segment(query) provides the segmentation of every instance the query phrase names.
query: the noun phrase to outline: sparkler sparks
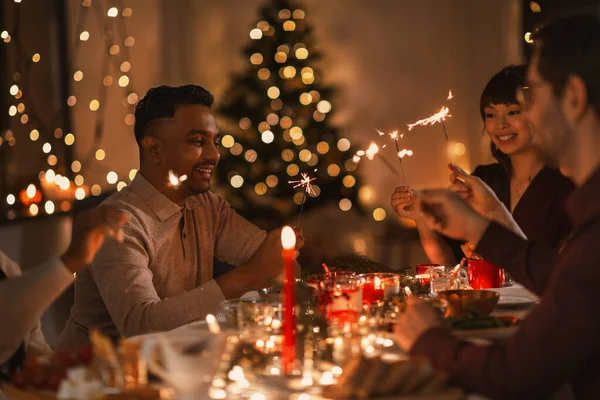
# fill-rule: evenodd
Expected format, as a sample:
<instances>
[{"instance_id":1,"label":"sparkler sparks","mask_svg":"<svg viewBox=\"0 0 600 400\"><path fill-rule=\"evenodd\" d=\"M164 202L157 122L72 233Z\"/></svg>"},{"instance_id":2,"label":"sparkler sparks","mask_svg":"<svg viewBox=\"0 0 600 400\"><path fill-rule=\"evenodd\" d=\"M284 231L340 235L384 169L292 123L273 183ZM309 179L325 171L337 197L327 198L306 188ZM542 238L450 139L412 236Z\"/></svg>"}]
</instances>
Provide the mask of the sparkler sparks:
<instances>
[{"instance_id":1,"label":"sparkler sparks","mask_svg":"<svg viewBox=\"0 0 600 400\"><path fill-rule=\"evenodd\" d=\"M173 170L169 170L168 173L168 186L175 188L178 188L181 183L186 180L187 180L187 175L185 175L179 176L174 173Z\"/></svg>"},{"instance_id":2,"label":"sparkler sparks","mask_svg":"<svg viewBox=\"0 0 600 400\"><path fill-rule=\"evenodd\" d=\"M449 90L449 94L448 95L447 100L450 100L454 98L454 97L451 90Z\"/></svg>"},{"instance_id":3,"label":"sparkler sparks","mask_svg":"<svg viewBox=\"0 0 600 400\"><path fill-rule=\"evenodd\" d=\"M406 156L411 156L413 155L413 151L408 149L402 149L402 150L398 152L398 157L401 159L405 157Z\"/></svg>"},{"instance_id":4,"label":"sparkler sparks","mask_svg":"<svg viewBox=\"0 0 600 400\"><path fill-rule=\"evenodd\" d=\"M368 148L365 150L365 154L368 159L371 160L372 160L379 151L379 147L375 142L371 141Z\"/></svg>"},{"instance_id":5,"label":"sparkler sparks","mask_svg":"<svg viewBox=\"0 0 600 400\"><path fill-rule=\"evenodd\" d=\"M294 184L293 188L297 188L300 187L304 188L303 197L300 210L296 226L300 226L300 222L302 215L307 193L311 195L316 195L311 183L313 181L317 178L312 178L306 173L301 173L301 180L289 181L287 183ZM317 172L317 169L313 170Z\"/></svg>"},{"instance_id":6,"label":"sparkler sparks","mask_svg":"<svg viewBox=\"0 0 600 400\"><path fill-rule=\"evenodd\" d=\"M412 124L407 124L409 131L413 129L414 127L418 126L422 126L431 125L445 121L446 118L451 117L449 113L449 108L445 106L440 109L440 111L427 118L419 120Z\"/></svg>"},{"instance_id":7,"label":"sparkler sparks","mask_svg":"<svg viewBox=\"0 0 600 400\"><path fill-rule=\"evenodd\" d=\"M315 193L311 183L312 181L316 180L316 178L312 178L306 173L301 173L301 177L302 177L300 180L290 181L287 183L294 184L293 188L302 187L304 188L305 192L314 195Z\"/></svg>"}]
</instances>

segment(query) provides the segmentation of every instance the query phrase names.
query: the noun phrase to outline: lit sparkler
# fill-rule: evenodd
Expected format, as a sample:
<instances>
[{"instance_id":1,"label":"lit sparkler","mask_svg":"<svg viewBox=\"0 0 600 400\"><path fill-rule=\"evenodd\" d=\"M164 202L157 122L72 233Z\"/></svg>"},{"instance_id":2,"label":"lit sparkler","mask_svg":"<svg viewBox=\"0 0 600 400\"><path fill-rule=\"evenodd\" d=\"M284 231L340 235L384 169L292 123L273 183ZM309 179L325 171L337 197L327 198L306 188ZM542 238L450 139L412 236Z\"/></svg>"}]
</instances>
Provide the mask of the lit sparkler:
<instances>
[{"instance_id":1,"label":"lit sparkler","mask_svg":"<svg viewBox=\"0 0 600 400\"><path fill-rule=\"evenodd\" d=\"M404 185L407 186L407 182L403 166L402 158L407 155L412 157L412 150L408 150L406 149L400 150L398 142L399 139L403 138L403 134L399 133L398 129L388 133L388 134L393 141L394 141L401 169L402 177ZM376 129L380 136L386 135L385 133Z\"/></svg>"},{"instance_id":2,"label":"lit sparkler","mask_svg":"<svg viewBox=\"0 0 600 400\"><path fill-rule=\"evenodd\" d=\"M366 156L369 160L373 160L378 153L380 149L378 145L373 141L371 141L368 148L365 150L358 150L352 159L355 163L359 163L363 156ZM397 175L398 171L394 168L384 155L382 154L380 158L382 161L390 171ZM386 147L384 145L382 148Z\"/></svg>"},{"instance_id":3,"label":"lit sparkler","mask_svg":"<svg viewBox=\"0 0 600 400\"><path fill-rule=\"evenodd\" d=\"M449 108L445 106L440 109L440 111L427 118L419 120L412 124L407 124L410 131L416 126L421 126L432 125L436 123L444 122L446 118L451 116L449 113Z\"/></svg>"},{"instance_id":4,"label":"lit sparkler","mask_svg":"<svg viewBox=\"0 0 600 400\"><path fill-rule=\"evenodd\" d=\"M312 186L311 182L317 179L316 178L312 178L306 173L301 173L301 180L289 181L287 183L294 184L293 188L301 187L304 189L300 212L298 218L297 222L297 226L299 226L302 215L307 193L312 195L316 194Z\"/></svg>"},{"instance_id":5,"label":"lit sparkler","mask_svg":"<svg viewBox=\"0 0 600 400\"><path fill-rule=\"evenodd\" d=\"M168 186L175 188L175 189L179 187L179 186L183 181L187 180L187 175L185 175L179 176L174 173L173 170L169 170L168 173Z\"/></svg>"},{"instance_id":6,"label":"lit sparkler","mask_svg":"<svg viewBox=\"0 0 600 400\"><path fill-rule=\"evenodd\" d=\"M449 113L450 109L446 106L443 106L438 112L427 118L419 120L412 124L408 124L409 131L413 129L416 126L421 126L432 125L436 123L440 123L442 124L445 137L447 144L449 141L449 139L445 122L446 118L452 117ZM455 97L450 89L446 100L450 100Z\"/></svg>"},{"instance_id":7,"label":"lit sparkler","mask_svg":"<svg viewBox=\"0 0 600 400\"><path fill-rule=\"evenodd\" d=\"M301 177L302 177L300 180L290 181L287 183L294 184L293 188L302 187L304 188L306 193L313 194L315 193L311 183L312 181L316 180L316 178L312 178L306 173L301 173Z\"/></svg>"}]
</instances>

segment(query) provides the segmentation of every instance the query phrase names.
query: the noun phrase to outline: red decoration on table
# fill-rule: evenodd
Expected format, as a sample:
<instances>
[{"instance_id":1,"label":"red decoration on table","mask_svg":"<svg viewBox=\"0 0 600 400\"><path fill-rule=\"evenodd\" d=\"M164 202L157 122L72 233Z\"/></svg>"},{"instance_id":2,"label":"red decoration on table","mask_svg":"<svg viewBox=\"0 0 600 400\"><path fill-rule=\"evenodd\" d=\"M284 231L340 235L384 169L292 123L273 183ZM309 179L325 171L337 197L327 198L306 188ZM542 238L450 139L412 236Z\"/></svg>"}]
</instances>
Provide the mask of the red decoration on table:
<instances>
[{"instance_id":1,"label":"red decoration on table","mask_svg":"<svg viewBox=\"0 0 600 400\"><path fill-rule=\"evenodd\" d=\"M384 288L379 277L375 276L371 279L367 279L363 284L363 305L370 305L378 302L384 299Z\"/></svg>"},{"instance_id":2,"label":"red decoration on table","mask_svg":"<svg viewBox=\"0 0 600 400\"><path fill-rule=\"evenodd\" d=\"M494 265L486 260L467 259L468 269L468 281L470 286L474 289L479 290L477 289L499 288L503 287L504 281L505 281L504 270Z\"/></svg>"},{"instance_id":3,"label":"red decoration on table","mask_svg":"<svg viewBox=\"0 0 600 400\"><path fill-rule=\"evenodd\" d=\"M441 265L437 264L420 264L415 266L417 275L422 275L426 274L429 269L434 267L438 267ZM424 278L419 277L419 281L422 285L426 285L430 283L431 281L431 277L422 277Z\"/></svg>"},{"instance_id":4,"label":"red decoration on table","mask_svg":"<svg viewBox=\"0 0 600 400\"><path fill-rule=\"evenodd\" d=\"M327 276L331 276L331 273L329 269L326 264L327 263L322 263L322 266Z\"/></svg>"},{"instance_id":5,"label":"red decoration on table","mask_svg":"<svg viewBox=\"0 0 600 400\"><path fill-rule=\"evenodd\" d=\"M295 331L296 327L295 318L295 306L294 287L295 281L293 273L293 268L295 252L296 236L294 231L290 226L286 226L282 229L281 240L283 249L282 256L284 263L284 277L283 300L284 304L283 327L283 343L282 360L284 373L288 374L292 372L296 358L295 343Z\"/></svg>"}]
</instances>

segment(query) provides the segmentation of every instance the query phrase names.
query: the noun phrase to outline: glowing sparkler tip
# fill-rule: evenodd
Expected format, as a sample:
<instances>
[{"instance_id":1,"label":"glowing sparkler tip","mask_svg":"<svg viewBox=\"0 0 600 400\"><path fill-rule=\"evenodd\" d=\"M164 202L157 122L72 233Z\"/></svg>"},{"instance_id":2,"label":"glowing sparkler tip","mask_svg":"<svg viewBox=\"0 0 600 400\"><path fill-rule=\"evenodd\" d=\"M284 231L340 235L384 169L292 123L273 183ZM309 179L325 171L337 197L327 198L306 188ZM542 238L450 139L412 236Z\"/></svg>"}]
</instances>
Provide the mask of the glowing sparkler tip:
<instances>
[{"instance_id":1,"label":"glowing sparkler tip","mask_svg":"<svg viewBox=\"0 0 600 400\"><path fill-rule=\"evenodd\" d=\"M424 119L419 120L412 124L407 124L409 131L413 129L415 126L419 126L432 125L439 122L444 121L446 118L451 116L449 113L449 107L443 106L439 111L431 116Z\"/></svg>"},{"instance_id":2,"label":"glowing sparkler tip","mask_svg":"<svg viewBox=\"0 0 600 400\"><path fill-rule=\"evenodd\" d=\"M169 170L168 173L168 182L169 186L176 188L180 185L180 183L184 181L188 178L185 174L181 176L176 175L173 171L174 170Z\"/></svg>"},{"instance_id":3,"label":"glowing sparkler tip","mask_svg":"<svg viewBox=\"0 0 600 400\"><path fill-rule=\"evenodd\" d=\"M398 130L395 130L390 133L389 134L391 138L391 139L396 140L399 138L399 134Z\"/></svg>"},{"instance_id":4,"label":"glowing sparkler tip","mask_svg":"<svg viewBox=\"0 0 600 400\"><path fill-rule=\"evenodd\" d=\"M287 183L294 184L293 188L302 187L305 189L306 193L308 193L314 195L315 193L311 183L312 181L316 180L316 178L312 178L306 173L301 173L301 180L289 181Z\"/></svg>"},{"instance_id":5,"label":"glowing sparkler tip","mask_svg":"<svg viewBox=\"0 0 600 400\"><path fill-rule=\"evenodd\" d=\"M371 141L367 150L365 150L365 154L369 160L373 160L374 156L379 152L379 147L375 142Z\"/></svg>"}]
</instances>

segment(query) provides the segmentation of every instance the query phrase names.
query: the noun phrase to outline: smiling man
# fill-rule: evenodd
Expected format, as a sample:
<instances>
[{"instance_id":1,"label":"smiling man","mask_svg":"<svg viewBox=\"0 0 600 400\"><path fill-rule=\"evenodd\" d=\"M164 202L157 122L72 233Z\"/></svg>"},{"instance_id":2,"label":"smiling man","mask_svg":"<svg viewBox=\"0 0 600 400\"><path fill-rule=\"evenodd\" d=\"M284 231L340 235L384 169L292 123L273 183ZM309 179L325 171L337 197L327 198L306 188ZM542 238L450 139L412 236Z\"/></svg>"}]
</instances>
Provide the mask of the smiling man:
<instances>
[{"instance_id":1,"label":"smiling man","mask_svg":"<svg viewBox=\"0 0 600 400\"><path fill-rule=\"evenodd\" d=\"M75 301L70 318L61 336L59 347L72 347L88 342L89 328L97 328L113 338L173 329L218 311L223 300L240 296L246 288L260 288L268 285L268 281L282 273L280 229L267 234L235 213L226 201L209 191L211 177L220 157L218 148L220 137L213 111L213 96L202 87L190 85L179 87L162 86L150 90L136 107L135 135L140 149L140 171L129 186L105 200L131 216L124 228L125 242L119 246L113 241L107 242L97 255L91 267L78 274L75 285ZM213 280L213 257L238 266L232 271ZM187 175L187 179L175 187L169 184L170 170L180 176ZM302 233L297 231L297 248L303 245Z\"/></svg>"}]
</instances>

